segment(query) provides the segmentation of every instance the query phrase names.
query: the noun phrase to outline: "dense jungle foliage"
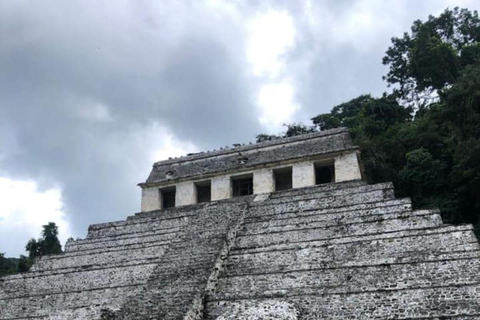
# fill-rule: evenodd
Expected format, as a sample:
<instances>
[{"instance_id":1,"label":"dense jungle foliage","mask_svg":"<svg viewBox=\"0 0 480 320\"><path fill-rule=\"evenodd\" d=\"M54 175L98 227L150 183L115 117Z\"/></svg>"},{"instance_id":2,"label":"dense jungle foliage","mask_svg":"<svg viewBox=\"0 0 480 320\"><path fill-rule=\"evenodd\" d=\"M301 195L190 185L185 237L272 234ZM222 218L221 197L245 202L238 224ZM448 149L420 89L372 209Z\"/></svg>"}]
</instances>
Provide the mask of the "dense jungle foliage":
<instances>
[{"instance_id":1,"label":"dense jungle foliage","mask_svg":"<svg viewBox=\"0 0 480 320\"><path fill-rule=\"evenodd\" d=\"M287 126L287 131L281 136L290 136L339 127L349 127L354 144L360 147L366 177L369 183L393 181L398 197L410 196L416 208L439 207L445 223L474 223L478 238L480 234L480 21L476 11L455 8L446 10L437 17L430 16L425 22L419 20L414 22L410 33L406 33L400 38L394 38L382 62L390 68L384 79L392 90L379 98L366 94L334 107L329 113L318 115L312 118L313 125L293 124ZM263 134L257 136L257 141L269 140L278 137Z\"/></svg>"}]
</instances>

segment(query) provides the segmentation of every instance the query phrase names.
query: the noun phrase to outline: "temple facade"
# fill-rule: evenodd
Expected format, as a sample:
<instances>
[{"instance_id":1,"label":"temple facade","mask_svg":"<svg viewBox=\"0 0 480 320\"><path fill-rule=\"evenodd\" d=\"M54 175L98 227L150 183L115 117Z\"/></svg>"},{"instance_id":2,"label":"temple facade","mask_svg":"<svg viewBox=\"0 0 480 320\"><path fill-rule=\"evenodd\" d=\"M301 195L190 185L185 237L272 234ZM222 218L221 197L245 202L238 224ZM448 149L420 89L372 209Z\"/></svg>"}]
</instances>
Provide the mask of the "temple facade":
<instances>
[{"instance_id":1,"label":"temple facade","mask_svg":"<svg viewBox=\"0 0 480 320\"><path fill-rule=\"evenodd\" d=\"M64 254L39 257L28 272L0 278L0 320L150 320L154 319L175 320L338 320L351 319L374 320L480 320L480 247L471 225L448 225L443 223L438 210L414 210L410 199L396 199L392 183L368 184L363 180L358 148L353 146L346 129L337 129L317 133L191 155L155 163L147 180L142 183L141 211L118 221L90 225L86 238L67 242Z\"/></svg>"},{"instance_id":2,"label":"temple facade","mask_svg":"<svg viewBox=\"0 0 480 320\"><path fill-rule=\"evenodd\" d=\"M307 187L327 183L358 180L362 178L358 155L358 148L352 146L348 130L342 128L307 135L281 139L245 146L238 145L224 150L194 154L190 156L162 161L155 163L147 181L138 185L142 188L142 196L141 211L149 211L171 207L189 205L205 202L222 200L245 195L269 193L294 188Z\"/></svg>"}]
</instances>

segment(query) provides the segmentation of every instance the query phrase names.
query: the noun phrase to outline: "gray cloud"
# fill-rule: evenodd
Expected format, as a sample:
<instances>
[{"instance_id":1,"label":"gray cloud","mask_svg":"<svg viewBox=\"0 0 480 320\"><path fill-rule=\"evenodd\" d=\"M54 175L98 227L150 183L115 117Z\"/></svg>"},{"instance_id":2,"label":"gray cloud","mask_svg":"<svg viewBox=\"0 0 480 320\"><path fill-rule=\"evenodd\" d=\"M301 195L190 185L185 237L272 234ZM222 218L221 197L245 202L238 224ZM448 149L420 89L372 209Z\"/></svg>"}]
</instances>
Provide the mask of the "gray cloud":
<instances>
[{"instance_id":1,"label":"gray cloud","mask_svg":"<svg viewBox=\"0 0 480 320\"><path fill-rule=\"evenodd\" d=\"M1 176L16 179L34 179L42 188L61 187L65 209L75 236L84 236L87 224L124 218L139 209L139 191L135 184L145 179L150 169L152 149L162 145L163 135L156 136L159 126L170 132L180 141L189 141L200 149L210 149L229 144L253 140L255 134L265 131L258 123L255 99L262 80L252 77L245 57L246 37L245 20L270 8L287 10L293 18L296 29L296 47L286 55L286 74L295 80L297 98L304 109L296 115L297 119L306 119L322 112L328 112L332 106L363 93L379 94L385 89L380 77L386 72L380 60L388 45L393 30L365 30L367 48L363 47L361 39L355 43L341 42L331 37L331 29L312 25L307 18L308 14L319 17L338 17L338 24L347 20L357 1L332 1L305 11L305 5L289 1L265 3L252 1L238 6L233 10L216 8L199 2L179 5L177 1L148 2L142 1L100 3L96 1L63 2L57 1L0 1L0 156ZM432 12L444 10L432 2L416 11L406 8L407 14L392 15L396 29L407 30L413 20ZM413 2L404 2L404 6L413 6Z\"/></svg>"},{"instance_id":2,"label":"gray cloud","mask_svg":"<svg viewBox=\"0 0 480 320\"><path fill-rule=\"evenodd\" d=\"M153 124L157 123L166 128L178 138L191 141L201 149L252 139L254 132L260 131L256 121L244 59L238 31L221 17L216 18L209 15L209 10L189 12L189 8L166 7L154 15L150 11L160 9L146 4L143 8L132 3L122 8L98 8L97 3L82 3L75 7L62 6L55 2L38 4L25 2L21 5L2 4L1 13L2 27L0 57L0 132L3 138L0 144L2 175L15 179L35 179L44 189L60 185L66 212L75 235L84 235L88 223L120 219L139 209L139 191L135 184L146 178L151 165L149 156L153 147L162 143L148 140L166 138L162 136L154 137ZM173 26L183 19L187 25ZM223 27L232 34L225 38Z\"/></svg>"}]
</instances>

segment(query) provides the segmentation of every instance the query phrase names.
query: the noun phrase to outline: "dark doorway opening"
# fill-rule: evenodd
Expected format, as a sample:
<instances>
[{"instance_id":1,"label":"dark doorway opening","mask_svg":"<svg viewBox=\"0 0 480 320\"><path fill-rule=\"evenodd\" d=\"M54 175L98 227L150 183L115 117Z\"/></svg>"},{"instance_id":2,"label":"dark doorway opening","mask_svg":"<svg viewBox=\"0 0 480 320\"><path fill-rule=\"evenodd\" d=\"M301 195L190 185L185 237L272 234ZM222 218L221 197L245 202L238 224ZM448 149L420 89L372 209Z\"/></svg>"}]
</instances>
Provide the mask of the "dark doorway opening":
<instances>
[{"instance_id":1,"label":"dark doorway opening","mask_svg":"<svg viewBox=\"0 0 480 320\"><path fill-rule=\"evenodd\" d=\"M170 208L175 207L175 203L176 191L175 187L171 188L168 188L160 190L161 194L162 204L162 209Z\"/></svg>"},{"instance_id":2,"label":"dark doorway opening","mask_svg":"<svg viewBox=\"0 0 480 320\"><path fill-rule=\"evenodd\" d=\"M283 190L292 189L292 167L288 167L286 168L282 168L273 170L275 183L275 191L279 191Z\"/></svg>"},{"instance_id":3,"label":"dark doorway opening","mask_svg":"<svg viewBox=\"0 0 480 320\"><path fill-rule=\"evenodd\" d=\"M202 182L196 183L197 201L197 203L211 202L211 185L210 181L205 181L207 182Z\"/></svg>"},{"instance_id":4,"label":"dark doorway opening","mask_svg":"<svg viewBox=\"0 0 480 320\"><path fill-rule=\"evenodd\" d=\"M249 195L253 194L253 177L254 176L250 175L249 176L233 177L232 180L232 195L233 197L237 197Z\"/></svg>"},{"instance_id":5,"label":"dark doorway opening","mask_svg":"<svg viewBox=\"0 0 480 320\"><path fill-rule=\"evenodd\" d=\"M330 183L335 181L334 172L334 165L315 165L315 176L316 184L321 184Z\"/></svg>"}]
</instances>

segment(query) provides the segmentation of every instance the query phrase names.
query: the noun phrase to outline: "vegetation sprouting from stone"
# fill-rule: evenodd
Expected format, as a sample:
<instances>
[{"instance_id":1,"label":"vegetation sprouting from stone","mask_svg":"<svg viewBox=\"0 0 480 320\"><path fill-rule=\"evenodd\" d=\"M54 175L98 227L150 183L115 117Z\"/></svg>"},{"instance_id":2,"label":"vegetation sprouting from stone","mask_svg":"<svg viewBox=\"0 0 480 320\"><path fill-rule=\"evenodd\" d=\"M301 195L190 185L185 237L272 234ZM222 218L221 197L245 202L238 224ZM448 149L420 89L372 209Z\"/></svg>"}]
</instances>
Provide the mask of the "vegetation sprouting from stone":
<instances>
[{"instance_id":1,"label":"vegetation sprouting from stone","mask_svg":"<svg viewBox=\"0 0 480 320\"><path fill-rule=\"evenodd\" d=\"M4 257L4 254L0 253L0 276L20 272L25 272L29 270L35 258L45 255L56 254L62 253L62 250L60 242L58 238L58 228L54 222L49 222L48 224L44 225L41 233L41 237L37 240L33 238L29 240L25 248L28 253L28 256L22 255L18 258L8 258Z\"/></svg>"},{"instance_id":2,"label":"vegetation sprouting from stone","mask_svg":"<svg viewBox=\"0 0 480 320\"><path fill-rule=\"evenodd\" d=\"M414 21L411 32L393 40L382 61L390 69L384 78L392 90L379 98L366 94L336 106L329 113L316 115L312 120L318 131L341 127L349 128L354 144L361 148L361 155L368 182L373 183L393 180L398 196L408 196L412 198L416 207L439 207L446 223L474 223L478 237L480 233L480 20L476 11L456 8L446 10L437 17L430 16L427 21ZM301 125L293 124L283 136L305 133Z\"/></svg>"}]
</instances>

